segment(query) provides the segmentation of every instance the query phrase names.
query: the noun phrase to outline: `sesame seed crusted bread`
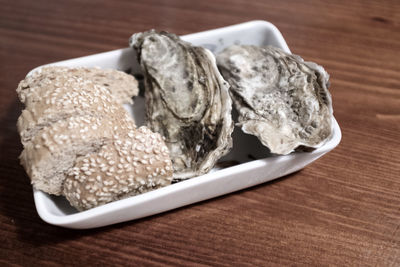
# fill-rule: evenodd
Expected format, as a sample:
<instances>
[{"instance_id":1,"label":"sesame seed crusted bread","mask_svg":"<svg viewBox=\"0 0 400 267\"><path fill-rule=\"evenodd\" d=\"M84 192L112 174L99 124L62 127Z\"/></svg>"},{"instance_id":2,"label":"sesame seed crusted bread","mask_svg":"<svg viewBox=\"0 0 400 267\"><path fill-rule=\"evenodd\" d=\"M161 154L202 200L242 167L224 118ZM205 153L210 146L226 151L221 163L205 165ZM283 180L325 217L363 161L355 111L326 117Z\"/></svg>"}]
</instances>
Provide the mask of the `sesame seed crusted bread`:
<instances>
[{"instance_id":1,"label":"sesame seed crusted bread","mask_svg":"<svg viewBox=\"0 0 400 267\"><path fill-rule=\"evenodd\" d=\"M91 80L97 84L101 85L108 89L115 98L120 104L133 104L132 96L137 96L139 92L138 81L134 77L123 72L109 69L89 68L84 68L80 71L79 68L75 70L76 72L85 72L85 78Z\"/></svg>"},{"instance_id":2,"label":"sesame seed crusted bread","mask_svg":"<svg viewBox=\"0 0 400 267\"><path fill-rule=\"evenodd\" d=\"M124 112L123 107L117 103L109 92L103 87L95 85L93 82L87 80L68 78L67 80L59 79L59 82L64 85L61 87L47 84L36 91L43 96L41 101L34 101L28 98L25 102L25 107L17 121L17 126L20 133L22 142L25 143L29 141L43 128L61 120L64 120L70 117L89 116L99 117L103 116L114 117L120 117Z\"/></svg>"},{"instance_id":3,"label":"sesame seed crusted bread","mask_svg":"<svg viewBox=\"0 0 400 267\"><path fill-rule=\"evenodd\" d=\"M28 98L41 99L41 94L35 93L36 90L41 88L46 84L52 84L56 85L58 79L68 77L79 77L84 80L88 80L93 82L97 85L104 87L111 93L120 104L133 104L132 97L138 95L138 81L131 75L129 75L121 71L110 69L91 68L79 67L73 68L58 66L51 66L42 68L26 78L25 80L21 81L17 89L18 96L23 104Z\"/></svg>"},{"instance_id":4,"label":"sesame seed crusted bread","mask_svg":"<svg viewBox=\"0 0 400 267\"><path fill-rule=\"evenodd\" d=\"M81 116L79 117L72 117L57 122L40 130L32 139L24 145L24 149L20 156L21 163L30 177L34 187L51 194L60 195L62 190L62 185L65 178L65 173L74 166L75 161L78 156L97 151L105 144L112 141L114 136L120 131L134 129L132 121L127 116L117 121L113 121L106 117L100 118L88 116Z\"/></svg>"},{"instance_id":5,"label":"sesame seed crusted bread","mask_svg":"<svg viewBox=\"0 0 400 267\"><path fill-rule=\"evenodd\" d=\"M17 91L21 101L25 104L25 108L18 120L17 126L21 136L22 143L26 143L42 128L60 120L73 116L89 115L96 116L107 114L107 116L120 115L117 110L121 109L121 105L112 105L111 102L124 103L131 101L132 97L137 94L137 81L131 76L121 72L113 70L106 70L82 68L73 69L64 67L47 67L20 82ZM112 72L117 75L119 83L123 89L117 90L112 84L113 80L106 81L106 77L110 76ZM133 82L129 95L127 89L129 82ZM112 94L119 91L124 92L126 96L122 97L122 93ZM107 84L108 89L102 84Z\"/></svg>"},{"instance_id":6,"label":"sesame seed crusted bread","mask_svg":"<svg viewBox=\"0 0 400 267\"><path fill-rule=\"evenodd\" d=\"M125 135L116 137L113 141L103 146L98 152L87 154L77 160L74 167L70 169L63 186L63 193L72 205L79 210L84 210L116 200L146 192L170 184L172 179L172 164L170 159L168 150L159 134L153 133L146 127L140 127L140 128L129 132Z\"/></svg>"},{"instance_id":7,"label":"sesame seed crusted bread","mask_svg":"<svg viewBox=\"0 0 400 267\"><path fill-rule=\"evenodd\" d=\"M116 88L115 80L120 81L127 74L110 79L111 72L102 72L85 68L73 69L61 67L44 68L40 73L28 77L19 84L17 92L25 107L17 123L24 149L20 155L20 159L35 188L51 194L65 195L72 205L79 210L84 210L119 199L151 190L172 183L172 168L168 150L159 134L152 133L147 127L137 129L133 120L121 105L128 97L127 90L121 87L116 95L108 88ZM130 92L129 99L133 96Z\"/></svg>"}]
</instances>

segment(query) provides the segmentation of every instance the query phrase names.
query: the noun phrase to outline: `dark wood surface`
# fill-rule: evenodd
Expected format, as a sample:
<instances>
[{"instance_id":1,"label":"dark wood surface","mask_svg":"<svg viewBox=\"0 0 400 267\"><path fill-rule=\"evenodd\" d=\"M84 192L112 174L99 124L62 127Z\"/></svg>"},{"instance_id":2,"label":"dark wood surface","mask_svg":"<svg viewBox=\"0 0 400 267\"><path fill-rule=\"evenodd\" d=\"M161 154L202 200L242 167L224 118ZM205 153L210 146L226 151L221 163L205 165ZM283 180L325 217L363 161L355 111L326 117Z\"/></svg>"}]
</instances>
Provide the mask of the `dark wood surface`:
<instances>
[{"instance_id":1,"label":"dark wood surface","mask_svg":"<svg viewBox=\"0 0 400 267\"><path fill-rule=\"evenodd\" d=\"M77 265L168 265L277 265L400 266L400 4L399 0L387 1L295 1L232 0L172 1L153 0L123 1L102 1L0 0L0 265L13 264L30 266L46 264ZM184 34L240 23L256 19L268 20L279 28L293 52L323 65L330 74L335 115L342 129L343 139L336 149L303 170L287 177L249 189L147 218L92 230L70 230L49 225L42 221L36 213L29 180L18 161L21 147L15 125L21 109L15 91L17 84L32 68L47 63L106 51L127 46L127 40L132 33L153 28Z\"/></svg>"}]
</instances>

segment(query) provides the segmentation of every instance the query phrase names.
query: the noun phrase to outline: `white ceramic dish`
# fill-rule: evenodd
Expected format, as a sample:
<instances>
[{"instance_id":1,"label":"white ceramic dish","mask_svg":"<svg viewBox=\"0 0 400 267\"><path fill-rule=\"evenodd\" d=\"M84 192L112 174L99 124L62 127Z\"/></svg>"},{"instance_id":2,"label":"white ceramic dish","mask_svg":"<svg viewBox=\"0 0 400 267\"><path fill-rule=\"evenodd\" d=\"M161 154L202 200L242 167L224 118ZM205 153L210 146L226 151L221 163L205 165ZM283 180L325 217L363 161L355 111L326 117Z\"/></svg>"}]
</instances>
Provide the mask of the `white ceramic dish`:
<instances>
[{"instance_id":1,"label":"white ceramic dish","mask_svg":"<svg viewBox=\"0 0 400 267\"><path fill-rule=\"evenodd\" d=\"M239 129L235 129L233 136L234 142L234 149L221 160L239 162L239 165L222 169L215 169L208 174L178 183L147 193L111 203L83 212L78 212L72 208L64 198L51 196L40 191L34 190L34 199L38 213L43 220L51 224L70 228L83 229L103 226L140 218L170 210L190 204L222 195L259 184L290 174L301 169L331 150L339 144L341 137L341 132L336 120L334 126L334 133L331 139L321 147L311 152L297 152L284 156L270 156L267 151L255 137L244 134ZM183 36L183 39L197 45L203 46L215 53L232 44L272 45L279 47L288 52L291 52L281 34L275 26L265 21L253 21L245 23ZM134 54L131 49L127 48L55 63L51 64L74 67L79 66L110 68L125 70L129 69L134 73L139 71ZM142 117L144 106L143 101L139 98L135 103L132 113L139 125L144 121Z\"/></svg>"}]
</instances>

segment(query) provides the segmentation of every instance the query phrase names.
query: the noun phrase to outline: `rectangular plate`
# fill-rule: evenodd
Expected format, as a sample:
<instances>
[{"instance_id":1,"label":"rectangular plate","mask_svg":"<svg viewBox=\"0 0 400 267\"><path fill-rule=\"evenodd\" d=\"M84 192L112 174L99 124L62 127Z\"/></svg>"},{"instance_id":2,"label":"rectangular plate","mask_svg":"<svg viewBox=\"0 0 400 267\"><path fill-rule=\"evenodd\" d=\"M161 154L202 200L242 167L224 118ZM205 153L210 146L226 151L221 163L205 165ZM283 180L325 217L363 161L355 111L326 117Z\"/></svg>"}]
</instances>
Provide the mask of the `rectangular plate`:
<instances>
[{"instance_id":1,"label":"rectangular plate","mask_svg":"<svg viewBox=\"0 0 400 267\"><path fill-rule=\"evenodd\" d=\"M236 126L233 135L234 149L220 161L233 161L241 163L235 166L224 168L215 168L210 173L143 194L114 202L82 212L78 212L70 206L64 197L52 196L34 189L34 199L39 216L48 223L69 228L83 229L99 227L140 218L170 210L190 204L229 193L269 181L297 171L309 164L331 150L339 144L341 137L341 132L336 120L334 126L333 136L321 147L311 152L297 152L283 156L275 156L268 154L268 150L262 146L256 137L244 134ZM291 53L281 34L275 26L268 22L262 21L249 22L208 31L182 36L183 39L196 45L206 47L216 54L228 46L234 44L273 45ZM133 52L131 48L126 48L104 53L53 63L49 65L56 65L74 67L80 66L118 69L123 71L130 70L135 74L140 71ZM135 106L128 108L139 126L143 123L144 105L143 99L135 98Z\"/></svg>"}]
</instances>

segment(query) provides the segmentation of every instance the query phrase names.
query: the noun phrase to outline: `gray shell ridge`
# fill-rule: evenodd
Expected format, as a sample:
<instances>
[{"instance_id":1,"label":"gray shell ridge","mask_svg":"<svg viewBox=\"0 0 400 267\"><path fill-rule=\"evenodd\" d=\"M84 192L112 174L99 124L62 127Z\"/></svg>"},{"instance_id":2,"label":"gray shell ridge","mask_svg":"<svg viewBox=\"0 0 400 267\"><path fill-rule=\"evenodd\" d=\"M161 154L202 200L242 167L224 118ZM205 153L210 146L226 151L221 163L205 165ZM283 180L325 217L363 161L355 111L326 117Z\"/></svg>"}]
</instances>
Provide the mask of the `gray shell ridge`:
<instances>
[{"instance_id":1,"label":"gray shell ridge","mask_svg":"<svg viewBox=\"0 0 400 267\"><path fill-rule=\"evenodd\" d=\"M328 90L329 82L329 76L322 67L312 62L306 62L298 56L288 54L277 48L271 47L259 47L247 45L237 46L226 47L217 57L218 66L223 76L231 85L230 91L235 107L239 113L239 117L237 125L241 127L244 132L257 136L263 145L267 146L274 154L288 154L300 147L317 148L324 144L333 133L333 115L331 95Z\"/></svg>"},{"instance_id":2,"label":"gray shell ridge","mask_svg":"<svg viewBox=\"0 0 400 267\"><path fill-rule=\"evenodd\" d=\"M206 173L213 167L219 158L228 153L232 145L231 134L233 130L233 122L231 116L232 103L228 90L229 86L219 73L215 59L211 52L203 48L194 46L181 40L175 35L163 32L151 31L135 34L130 38L130 43L137 52L139 61L145 76L145 84L146 114L148 126L154 131L158 132L165 137L173 162L175 179L185 179Z\"/></svg>"}]
</instances>

